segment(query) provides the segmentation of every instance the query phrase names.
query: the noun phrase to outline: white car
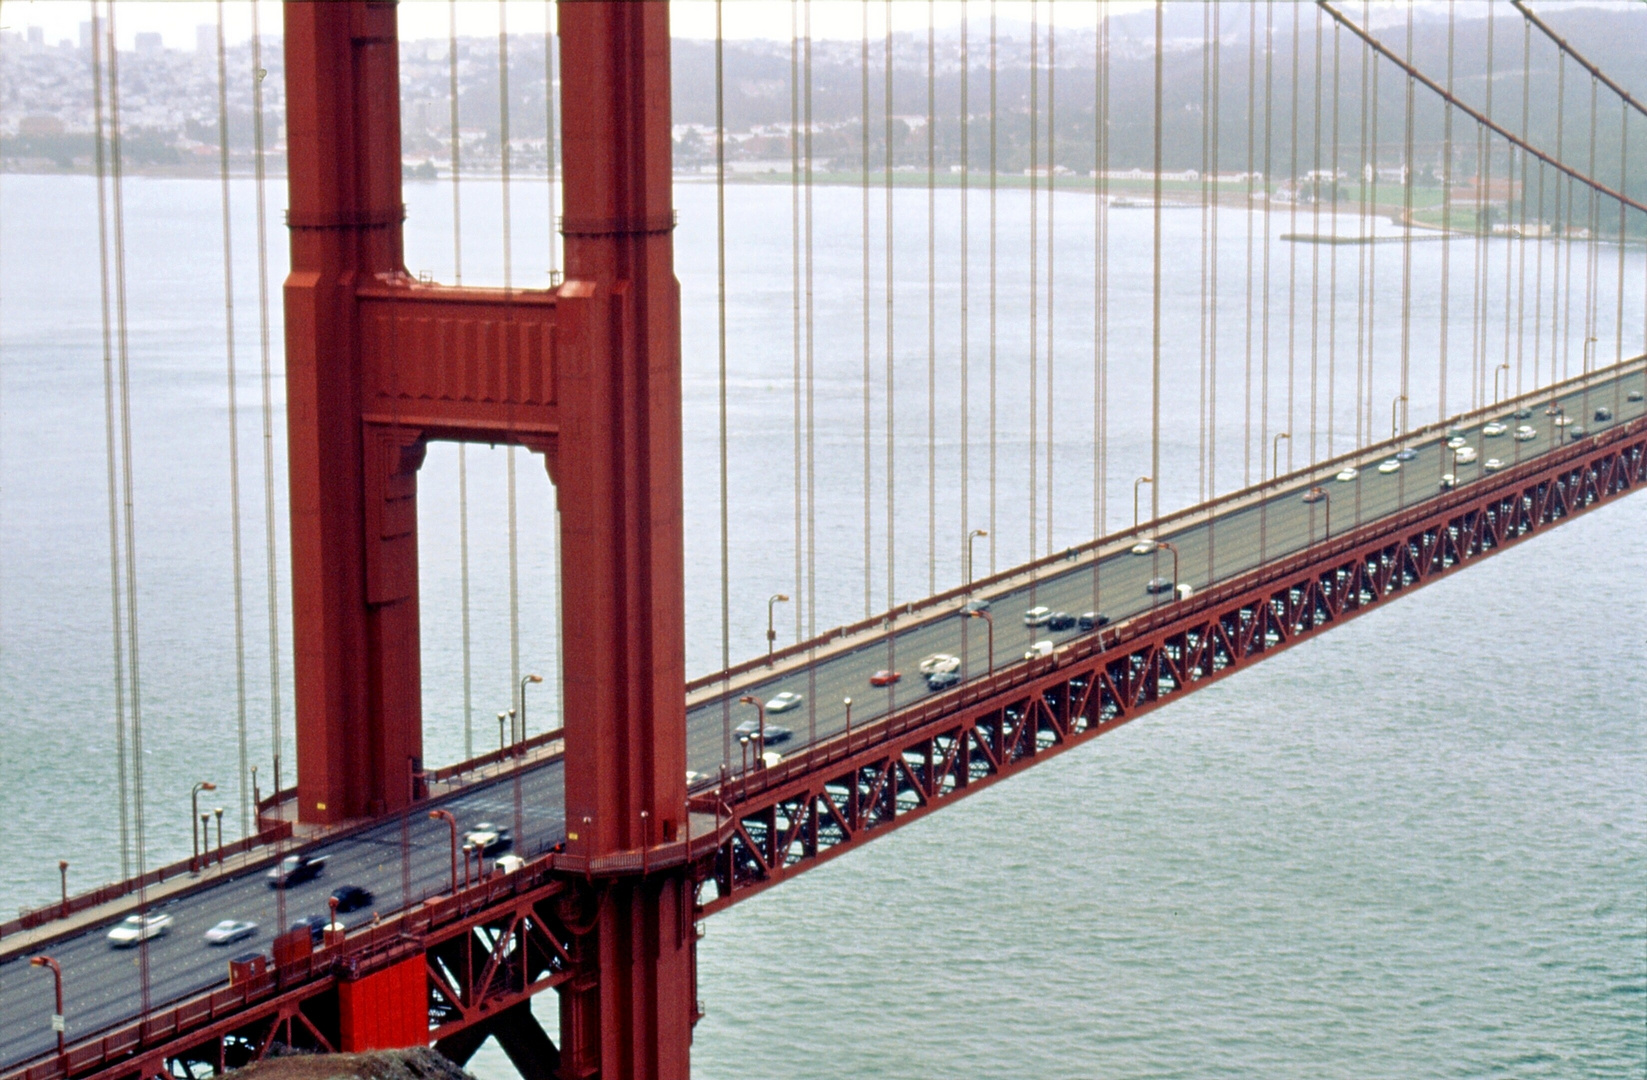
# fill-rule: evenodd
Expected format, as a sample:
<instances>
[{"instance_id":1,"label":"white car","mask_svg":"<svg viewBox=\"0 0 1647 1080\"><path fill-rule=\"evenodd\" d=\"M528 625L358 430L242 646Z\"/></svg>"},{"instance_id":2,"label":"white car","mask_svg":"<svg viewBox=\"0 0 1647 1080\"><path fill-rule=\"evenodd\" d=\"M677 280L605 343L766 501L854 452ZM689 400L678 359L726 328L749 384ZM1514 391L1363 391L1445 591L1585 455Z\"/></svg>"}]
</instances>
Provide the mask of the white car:
<instances>
[{"instance_id":1,"label":"white car","mask_svg":"<svg viewBox=\"0 0 1647 1080\"><path fill-rule=\"evenodd\" d=\"M1152 554L1160 547L1158 540L1146 538L1134 545L1131 549L1131 554L1140 556Z\"/></svg>"},{"instance_id":2,"label":"white car","mask_svg":"<svg viewBox=\"0 0 1647 1080\"><path fill-rule=\"evenodd\" d=\"M131 915L109 931L107 938L111 945L118 948L136 946L139 942L162 936L167 933L174 919L168 914L160 913L145 915Z\"/></svg>"},{"instance_id":3,"label":"white car","mask_svg":"<svg viewBox=\"0 0 1647 1080\"><path fill-rule=\"evenodd\" d=\"M1048 606L1036 606L1026 611L1023 617L1024 625L1031 627L1038 627L1046 625L1051 619L1053 612Z\"/></svg>"},{"instance_id":4,"label":"white car","mask_svg":"<svg viewBox=\"0 0 1647 1080\"><path fill-rule=\"evenodd\" d=\"M1467 443L1466 437L1462 435L1453 435L1448 438L1446 444L1447 448L1452 449L1456 449L1464 447Z\"/></svg>"},{"instance_id":5,"label":"white car","mask_svg":"<svg viewBox=\"0 0 1647 1080\"><path fill-rule=\"evenodd\" d=\"M1499 437L1507 433L1509 429L1507 424L1499 421L1493 421L1485 425L1482 429L1482 434L1487 437Z\"/></svg>"},{"instance_id":6,"label":"white car","mask_svg":"<svg viewBox=\"0 0 1647 1080\"><path fill-rule=\"evenodd\" d=\"M1514 439L1518 442L1525 442L1535 440L1538 435L1537 430L1531 426L1523 424L1519 426L1514 433Z\"/></svg>"},{"instance_id":7,"label":"white car","mask_svg":"<svg viewBox=\"0 0 1647 1080\"><path fill-rule=\"evenodd\" d=\"M918 662L917 669L922 675L929 676L935 674L952 672L958 670L961 665L960 658L947 654L937 653L926 656Z\"/></svg>"},{"instance_id":8,"label":"white car","mask_svg":"<svg viewBox=\"0 0 1647 1080\"><path fill-rule=\"evenodd\" d=\"M804 699L802 695L791 691L783 691L765 703L765 708L768 713L782 713L798 708Z\"/></svg>"},{"instance_id":9,"label":"white car","mask_svg":"<svg viewBox=\"0 0 1647 1080\"><path fill-rule=\"evenodd\" d=\"M257 923L247 920L225 919L216 924L205 932L204 939L207 944L215 946L229 944L252 936L257 930Z\"/></svg>"},{"instance_id":10,"label":"white car","mask_svg":"<svg viewBox=\"0 0 1647 1080\"><path fill-rule=\"evenodd\" d=\"M1336 475L1336 481L1341 482L1350 482L1355 480L1359 476L1359 471L1354 467L1346 467Z\"/></svg>"},{"instance_id":11,"label":"white car","mask_svg":"<svg viewBox=\"0 0 1647 1080\"><path fill-rule=\"evenodd\" d=\"M1553 422L1557 427L1564 427L1570 425L1574 422L1573 418L1563 413L1555 418Z\"/></svg>"},{"instance_id":12,"label":"white car","mask_svg":"<svg viewBox=\"0 0 1647 1080\"><path fill-rule=\"evenodd\" d=\"M1497 458L1489 458L1483 464L1483 469L1487 472L1495 472L1500 470L1505 467L1505 462Z\"/></svg>"},{"instance_id":13,"label":"white car","mask_svg":"<svg viewBox=\"0 0 1647 1080\"><path fill-rule=\"evenodd\" d=\"M1386 475L1396 473L1401 467L1401 462L1394 458L1390 458L1381 463L1377 468L1378 473Z\"/></svg>"},{"instance_id":14,"label":"white car","mask_svg":"<svg viewBox=\"0 0 1647 1080\"><path fill-rule=\"evenodd\" d=\"M1450 490L1457 486L1457 477L1452 473L1446 473L1441 476L1439 487L1441 491Z\"/></svg>"},{"instance_id":15,"label":"white car","mask_svg":"<svg viewBox=\"0 0 1647 1080\"><path fill-rule=\"evenodd\" d=\"M1474 462L1477 458L1477 451L1471 447L1465 446L1456 450L1454 456L1455 462L1461 464L1466 464Z\"/></svg>"},{"instance_id":16,"label":"white car","mask_svg":"<svg viewBox=\"0 0 1647 1080\"><path fill-rule=\"evenodd\" d=\"M1024 660L1033 660L1051 655L1054 650L1054 643L1050 640L1043 640L1032 643L1024 655Z\"/></svg>"}]
</instances>

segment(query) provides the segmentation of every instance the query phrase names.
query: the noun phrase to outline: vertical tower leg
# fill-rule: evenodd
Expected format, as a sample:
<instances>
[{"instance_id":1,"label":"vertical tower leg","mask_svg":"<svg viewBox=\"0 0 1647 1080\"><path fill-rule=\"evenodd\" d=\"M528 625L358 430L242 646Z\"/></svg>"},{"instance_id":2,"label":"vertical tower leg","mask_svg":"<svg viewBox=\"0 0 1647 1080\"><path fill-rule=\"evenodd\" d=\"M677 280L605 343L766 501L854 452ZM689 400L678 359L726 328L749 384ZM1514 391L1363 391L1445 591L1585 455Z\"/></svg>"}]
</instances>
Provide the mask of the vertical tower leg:
<instances>
[{"instance_id":1,"label":"vertical tower leg","mask_svg":"<svg viewBox=\"0 0 1647 1080\"><path fill-rule=\"evenodd\" d=\"M593 866L612 855L676 841L685 828L684 597L678 286L673 273L669 7L663 2L578 2L559 5L562 74L566 268L557 320L567 356L560 378L562 427L555 467L562 509L564 609L580 628L565 639L568 851ZM597 925L595 986L568 997L563 1030L563 1074L595 1066L603 1080L686 1080L692 1005L690 886L682 868L667 874L614 879L603 895Z\"/></svg>"}]
</instances>

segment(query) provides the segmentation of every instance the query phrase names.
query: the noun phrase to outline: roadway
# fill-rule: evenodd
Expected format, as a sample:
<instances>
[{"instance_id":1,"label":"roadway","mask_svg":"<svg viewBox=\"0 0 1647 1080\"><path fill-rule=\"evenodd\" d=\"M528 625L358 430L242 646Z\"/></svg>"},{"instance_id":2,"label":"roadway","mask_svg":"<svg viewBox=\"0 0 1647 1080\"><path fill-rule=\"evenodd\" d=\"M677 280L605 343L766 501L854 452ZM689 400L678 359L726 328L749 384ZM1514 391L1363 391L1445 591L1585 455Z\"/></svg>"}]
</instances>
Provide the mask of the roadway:
<instances>
[{"instance_id":1,"label":"roadway","mask_svg":"<svg viewBox=\"0 0 1647 1080\"><path fill-rule=\"evenodd\" d=\"M229 957L269 947L274 933L302 916L326 915L328 894L343 883L361 885L375 893L376 903L341 919L352 928L448 890L451 871L449 826L426 815L435 805L451 809L464 830L485 819L513 827L517 852L534 856L564 839L564 790L561 763L556 761L420 806L415 813L322 844L328 867L317 880L281 892L267 887L261 871L241 874L156 906L175 920L169 933L148 945L149 1001L155 1009L226 982ZM725 692L700 691L688 704L688 761L700 789L742 766L733 728L756 711L735 701L745 692L765 701L785 690L803 695L801 706L767 720L792 729L794 737L768 748L786 754L845 731L847 696L854 725L869 722L929 694L915 664L924 655L941 652L961 657L966 678L985 674L989 664L983 620L963 618L958 601L827 647L813 664L803 655L777 665L769 677L741 677ZM1198 590L1323 539L1329 511L1334 535L1437 497L1441 475L1455 469L1441 433L1426 431L1402 443L1416 453L1391 475L1375 471L1384 455L1358 457L1359 475L1344 482L1318 470L1286 477L1264 492L1225 500L1219 513L1194 519L1158 536L1179 549L1177 580ZM1081 633L1027 627L1022 612L1039 604L1073 614L1100 610L1117 624L1173 599L1144 592L1150 578L1174 576L1172 554L1163 548L1139 557L1128 550L1136 538L1129 535L1060 567L1022 574L977 595L991 604L996 669L1018 662L1034 641L1064 643ZM142 998L138 950L114 950L106 942L107 923L49 947L64 969L67 1028L70 1042L134 1018ZM51 976L19 957L0 964L0 1069L51 1052ZM1551 451L1562 429L1542 409L1546 396L1525 420L1511 419L1509 403L1488 415L1537 430L1531 442L1483 435L1481 414L1463 431L1478 460L1455 468L1459 485L1480 481L1486 459L1496 457L1510 467ZM1647 391L1647 370L1639 359L1603 384L1573 390L1559 398L1566 415L1592 432L1647 414L1647 403L1628 401L1629 393ZM205 930L225 917L259 922L255 937L221 948L203 944ZM874 689L868 676L880 668L902 671L901 683ZM1306 505L1300 495L1314 484L1326 489L1328 500ZM1612 409L1614 420L1598 424L1593 418L1598 405Z\"/></svg>"}]
</instances>

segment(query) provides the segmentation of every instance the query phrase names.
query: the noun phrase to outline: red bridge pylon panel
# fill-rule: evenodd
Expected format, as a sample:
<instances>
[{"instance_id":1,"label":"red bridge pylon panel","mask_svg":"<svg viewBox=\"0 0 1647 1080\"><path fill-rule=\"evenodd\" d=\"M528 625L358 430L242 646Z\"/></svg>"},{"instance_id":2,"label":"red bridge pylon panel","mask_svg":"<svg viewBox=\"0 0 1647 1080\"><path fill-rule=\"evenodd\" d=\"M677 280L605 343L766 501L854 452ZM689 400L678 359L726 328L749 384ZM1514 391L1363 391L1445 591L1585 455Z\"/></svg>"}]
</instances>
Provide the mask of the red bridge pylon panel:
<instances>
[{"instance_id":1,"label":"red bridge pylon panel","mask_svg":"<svg viewBox=\"0 0 1647 1080\"><path fill-rule=\"evenodd\" d=\"M678 845L685 828L684 610L678 285L673 272L668 4L584 1L560 6L566 281L557 291L452 289L415 282L403 269L396 5L358 0L345 3L288 3L285 10L292 271L285 287L300 818L326 823L402 809L417 797L413 777L421 762L416 475L431 438L519 445L544 454L561 506L564 610L577 613L579 633L565 635L567 861L591 867L632 864L622 854ZM680 860L640 860L648 872L603 881L589 972L562 991L563 1075L686 1077L692 1010L692 891Z\"/></svg>"}]
</instances>

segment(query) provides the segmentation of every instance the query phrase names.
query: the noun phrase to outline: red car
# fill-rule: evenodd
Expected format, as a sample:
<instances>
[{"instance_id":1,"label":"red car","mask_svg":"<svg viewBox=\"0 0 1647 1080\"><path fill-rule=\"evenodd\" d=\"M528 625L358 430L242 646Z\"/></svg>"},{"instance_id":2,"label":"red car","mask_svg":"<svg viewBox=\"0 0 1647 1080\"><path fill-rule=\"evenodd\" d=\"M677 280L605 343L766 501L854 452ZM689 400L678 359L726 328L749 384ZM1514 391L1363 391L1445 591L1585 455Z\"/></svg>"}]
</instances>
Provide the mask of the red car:
<instances>
[{"instance_id":1,"label":"red car","mask_svg":"<svg viewBox=\"0 0 1647 1080\"><path fill-rule=\"evenodd\" d=\"M902 677L901 672L883 669L875 672L869 679L872 686L881 687L889 686L900 681Z\"/></svg>"}]
</instances>

